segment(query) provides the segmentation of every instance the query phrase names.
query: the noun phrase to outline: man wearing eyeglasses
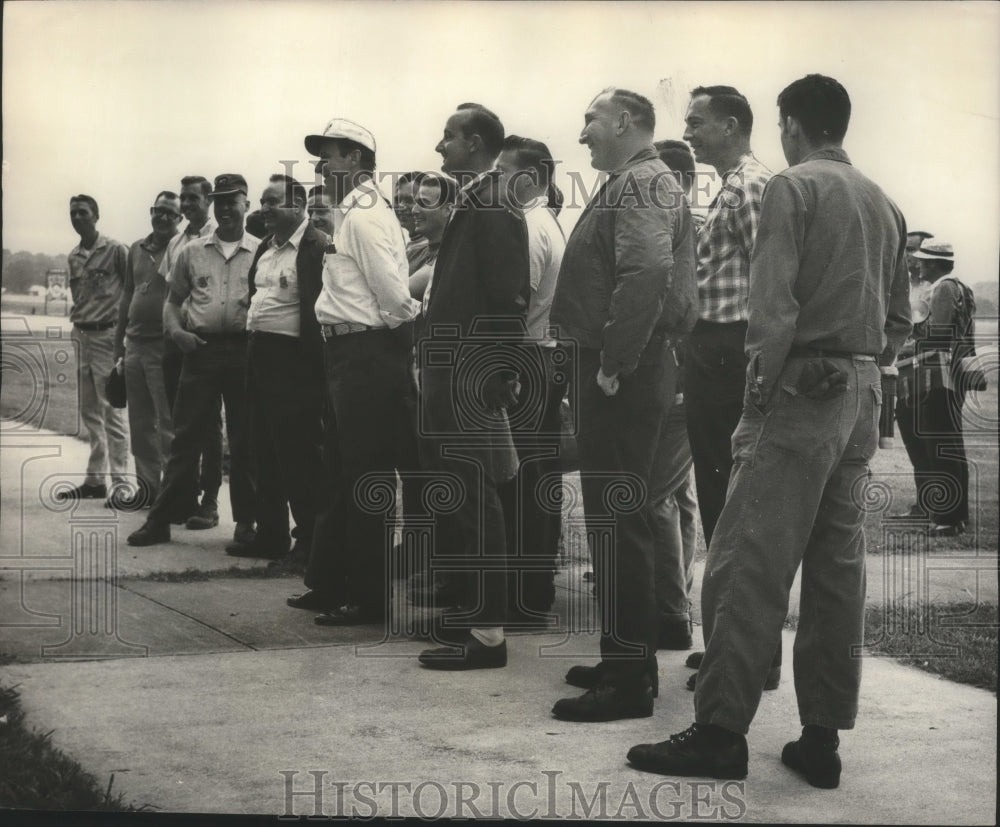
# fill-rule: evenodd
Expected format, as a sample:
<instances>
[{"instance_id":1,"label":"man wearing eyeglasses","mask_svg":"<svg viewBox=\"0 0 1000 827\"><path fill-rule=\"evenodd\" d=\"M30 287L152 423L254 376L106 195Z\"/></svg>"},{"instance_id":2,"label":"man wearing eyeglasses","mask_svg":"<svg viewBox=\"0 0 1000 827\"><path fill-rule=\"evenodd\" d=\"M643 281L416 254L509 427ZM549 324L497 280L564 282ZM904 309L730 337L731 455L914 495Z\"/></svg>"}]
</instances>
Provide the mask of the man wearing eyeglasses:
<instances>
[{"instance_id":1,"label":"man wearing eyeglasses","mask_svg":"<svg viewBox=\"0 0 1000 827\"><path fill-rule=\"evenodd\" d=\"M134 456L139 487L133 502L151 503L159 493L161 475L173 437L171 411L166 392L163 368L164 343L162 313L167 291L166 281L158 271L168 244L177 232L181 217L179 196L169 191L161 191L150 208L152 233L132 244L128 254L123 291L115 334L114 362L117 366L123 356L132 452Z\"/></svg>"}]
</instances>

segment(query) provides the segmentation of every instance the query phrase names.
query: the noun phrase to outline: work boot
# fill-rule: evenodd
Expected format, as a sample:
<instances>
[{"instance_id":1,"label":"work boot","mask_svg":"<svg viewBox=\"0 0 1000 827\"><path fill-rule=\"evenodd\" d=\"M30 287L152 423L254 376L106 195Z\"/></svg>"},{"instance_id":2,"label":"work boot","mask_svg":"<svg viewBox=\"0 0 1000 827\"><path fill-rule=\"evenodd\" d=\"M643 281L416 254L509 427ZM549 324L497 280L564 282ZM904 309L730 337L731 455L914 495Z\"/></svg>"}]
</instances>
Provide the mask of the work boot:
<instances>
[{"instance_id":1,"label":"work boot","mask_svg":"<svg viewBox=\"0 0 1000 827\"><path fill-rule=\"evenodd\" d=\"M607 673L607 666L605 661L601 661L596 666L577 665L570 668L566 674L565 681L569 685L585 689L593 689L598 685ZM646 673L649 677L653 698L658 697L659 682L658 667L654 659Z\"/></svg>"},{"instance_id":2,"label":"work boot","mask_svg":"<svg viewBox=\"0 0 1000 827\"><path fill-rule=\"evenodd\" d=\"M212 528L219 524L218 504L213 500L209 500L206 496L197 508L194 514L187 518L185 525L188 530L204 530Z\"/></svg>"},{"instance_id":3,"label":"work boot","mask_svg":"<svg viewBox=\"0 0 1000 827\"><path fill-rule=\"evenodd\" d=\"M838 753L839 741L837 730L811 725L803 726L802 735L798 741L790 742L784 746L781 757L782 763L803 775L812 786L824 789L838 788L842 767L841 760Z\"/></svg>"},{"instance_id":4,"label":"work boot","mask_svg":"<svg viewBox=\"0 0 1000 827\"><path fill-rule=\"evenodd\" d=\"M638 744L628 751L627 760L635 768L665 775L707 777L723 779L745 779L748 771L748 750L745 736L711 724L692 724L687 730L671 736L669 740L653 744Z\"/></svg>"},{"instance_id":5,"label":"work boot","mask_svg":"<svg viewBox=\"0 0 1000 827\"><path fill-rule=\"evenodd\" d=\"M107 489L105 484L101 483L97 484L85 483L67 490L58 490L55 494L56 501L63 502L71 500L92 499L104 499L107 495Z\"/></svg>"},{"instance_id":6,"label":"work boot","mask_svg":"<svg viewBox=\"0 0 1000 827\"><path fill-rule=\"evenodd\" d=\"M233 541L225 546L225 551L229 554L233 554L240 556L252 546L256 537L256 531L252 522L237 522L234 532Z\"/></svg>"},{"instance_id":7,"label":"work boot","mask_svg":"<svg viewBox=\"0 0 1000 827\"><path fill-rule=\"evenodd\" d=\"M603 722L631 718L642 718L652 716L654 703L652 690L648 675L643 675L641 680L628 685L615 685L605 675L599 684L579 697L559 699L552 709L552 715L560 720L582 722Z\"/></svg>"},{"instance_id":8,"label":"work boot","mask_svg":"<svg viewBox=\"0 0 1000 827\"><path fill-rule=\"evenodd\" d=\"M660 622L657 648L667 650L689 650L693 644L691 619L675 619L673 620Z\"/></svg>"},{"instance_id":9,"label":"work boot","mask_svg":"<svg viewBox=\"0 0 1000 827\"><path fill-rule=\"evenodd\" d=\"M146 546L169 542L171 538L170 526L169 523L163 523L151 520L147 520L144 524L127 538L127 544L133 546Z\"/></svg>"}]
</instances>

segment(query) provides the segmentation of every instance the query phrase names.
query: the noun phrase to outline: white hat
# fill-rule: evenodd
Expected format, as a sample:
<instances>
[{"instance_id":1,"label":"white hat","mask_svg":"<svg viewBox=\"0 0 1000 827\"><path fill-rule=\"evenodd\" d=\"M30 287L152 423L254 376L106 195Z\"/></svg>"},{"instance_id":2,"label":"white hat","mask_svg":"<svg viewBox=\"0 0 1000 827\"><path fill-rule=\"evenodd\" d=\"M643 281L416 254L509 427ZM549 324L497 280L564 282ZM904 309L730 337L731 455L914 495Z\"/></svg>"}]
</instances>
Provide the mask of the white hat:
<instances>
[{"instance_id":1,"label":"white hat","mask_svg":"<svg viewBox=\"0 0 1000 827\"><path fill-rule=\"evenodd\" d=\"M954 261L954 254L952 244L934 239L927 239L921 245L918 251L911 254L915 259L931 260Z\"/></svg>"},{"instance_id":2,"label":"white hat","mask_svg":"<svg viewBox=\"0 0 1000 827\"><path fill-rule=\"evenodd\" d=\"M333 118L326 126L322 134L318 135L314 134L305 136L305 147L310 154L318 156L323 142L328 139L343 139L352 141L374 152L376 148L375 139L369 131L355 122L341 118Z\"/></svg>"}]
</instances>

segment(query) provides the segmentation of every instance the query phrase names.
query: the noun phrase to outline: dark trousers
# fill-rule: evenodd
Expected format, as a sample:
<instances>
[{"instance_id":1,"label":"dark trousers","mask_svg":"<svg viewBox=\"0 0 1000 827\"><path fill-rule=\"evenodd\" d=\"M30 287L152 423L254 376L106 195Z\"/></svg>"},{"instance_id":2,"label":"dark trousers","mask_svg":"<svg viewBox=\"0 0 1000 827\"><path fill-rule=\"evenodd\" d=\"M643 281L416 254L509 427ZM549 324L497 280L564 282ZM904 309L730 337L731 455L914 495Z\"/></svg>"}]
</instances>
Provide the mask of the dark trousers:
<instances>
[{"instance_id":1,"label":"dark trousers","mask_svg":"<svg viewBox=\"0 0 1000 827\"><path fill-rule=\"evenodd\" d=\"M409 365L410 351L389 331L378 330L333 337L324 344L324 364L328 407L325 425L324 456L329 484L325 507L317 522L305 583L307 587L360 606L366 613L383 614L388 602L390 585L386 578L386 566L391 547L397 470L403 463L400 457L413 456L416 436L412 417L415 389Z\"/></svg>"},{"instance_id":2,"label":"dark trousers","mask_svg":"<svg viewBox=\"0 0 1000 827\"><path fill-rule=\"evenodd\" d=\"M188 502L197 502L198 490L204 492L206 500L216 503L222 480L223 443L222 433L221 397L214 416L209 428L203 436L200 452L200 476L197 464L190 476ZM171 411L175 405L183 362L183 354L168 336L164 339L163 372L167 398Z\"/></svg>"},{"instance_id":3,"label":"dark trousers","mask_svg":"<svg viewBox=\"0 0 1000 827\"><path fill-rule=\"evenodd\" d=\"M208 343L185 355L173 411L174 437L160 493L150 512L150 520L166 522L174 515L182 512L188 503L205 434L210 432L219 408L220 396L225 406L226 421L230 450L230 497L234 521L251 524L255 518L255 489L252 475L246 399L246 334L221 335L199 334Z\"/></svg>"},{"instance_id":4,"label":"dark trousers","mask_svg":"<svg viewBox=\"0 0 1000 827\"><path fill-rule=\"evenodd\" d=\"M506 535L503 512L498 493L498 476L512 458L501 449L506 426L485 416L476 406L475 394L458 390L455 366L441 367L423 362L421 370L421 448L424 467L440 475L443 482L454 487L454 500L450 507L442 507L436 515L432 572L436 577L445 572L447 581L455 586L463 596L461 602L466 611L461 619L462 625L472 628L486 628L504 625L507 615ZM507 430L507 451L513 451Z\"/></svg>"},{"instance_id":5,"label":"dark trousers","mask_svg":"<svg viewBox=\"0 0 1000 827\"><path fill-rule=\"evenodd\" d=\"M554 599L553 576L561 529L561 461L559 453L561 438L560 405L568 386L568 372L564 364L565 353L554 348L524 348L531 356L532 369L520 372L521 388L517 405L508 409L511 432L519 463L516 478L497 487L503 510L509 559L509 597L512 607L530 612L548 611Z\"/></svg>"},{"instance_id":6,"label":"dark trousers","mask_svg":"<svg viewBox=\"0 0 1000 827\"><path fill-rule=\"evenodd\" d=\"M602 616L601 655L616 682L625 685L639 681L649 659L655 655L659 635L654 590L653 528L646 501L652 464L662 420L674 395L675 367L672 359L663 358L656 364L639 365L630 376L621 377L617 394L607 397L595 383L601 359L598 350L580 350L578 432L577 440L586 526L591 548Z\"/></svg>"},{"instance_id":7,"label":"dark trousers","mask_svg":"<svg viewBox=\"0 0 1000 827\"><path fill-rule=\"evenodd\" d=\"M747 364L744 348L747 326L745 322L722 324L699 321L687 340L685 397L688 434L695 473L697 494L706 544L710 544L713 532L724 505L733 462L731 439L742 416Z\"/></svg>"},{"instance_id":8,"label":"dark trousers","mask_svg":"<svg viewBox=\"0 0 1000 827\"><path fill-rule=\"evenodd\" d=\"M968 521L969 513L968 497L969 473L962 433L962 398L950 388L938 387L926 391L919 389L909 398L907 406L897 403L897 419L902 437L914 469L918 505L927 511L932 521L937 524L952 525Z\"/></svg>"},{"instance_id":9,"label":"dark trousers","mask_svg":"<svg viewBox=\"0 0 1000 827\"><path fill-rule=\"evenodd\" d=\"M696 488L706 545L710 546L716 525L724 507L733 465L732 438L742 417L748 362L744 352L747 324L743 322L718 324L699 320L688 338L685 359L685 397L688 434L695 473ZM783 659L780 639L771 665L779 667ZM711 628L712 620L703 610L703 621L706 631Z\"/></svg>"},{"instance_id":10,"label":"dark trousers","mask_svg":"<svg viewBox=\"0 0 1000 827\"><path fill-rule=\"evenodd\" d=\"M277 334L250 333L248 347L247 391L254 451L258 501L258 536L286 548L289 542L289 505L296 524L296 536L303 549L311 548L315 519L322 505L323 475L321 454L322 442L322 382L311 360L304 359L299 338Z\"/></svg>"}]
</instances>

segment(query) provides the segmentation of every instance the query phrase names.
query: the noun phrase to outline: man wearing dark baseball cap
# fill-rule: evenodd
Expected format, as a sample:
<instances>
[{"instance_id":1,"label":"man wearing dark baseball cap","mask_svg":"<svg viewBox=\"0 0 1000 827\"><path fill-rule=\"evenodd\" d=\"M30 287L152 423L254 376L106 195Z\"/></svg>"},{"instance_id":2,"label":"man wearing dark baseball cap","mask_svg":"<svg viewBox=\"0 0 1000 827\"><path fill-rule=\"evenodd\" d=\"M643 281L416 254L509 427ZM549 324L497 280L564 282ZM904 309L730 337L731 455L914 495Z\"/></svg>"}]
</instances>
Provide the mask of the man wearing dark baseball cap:
<instances>
[{"instance_id":1,"label":"man wearing dark baseball cap","mask_svg":"<svg viewBox=\"0 0 1000 827\"><path fill-rule=\"evenodd\" d=\"M248 274L259 241L244 231L244 219L248 210L247 183L242 175L231 173L216 176L211 197L218 227L211 236L193 241L180 252L171 274L170 290L164 310L164 328L184 354L179 387L173 410L175 435L160 493L150 511L146 523L127 538L130 545L143 546L170 541L170 524L189 495L188 481L195 472L204 433L222 397L230 447L230 499L236 527L231 548L241 548L254 542L255 492L251 472L245 396L246 352L246 316L249 303ZM190 295L187 324L182 323L181 306Z\"/></svg>"}]
</instances>

